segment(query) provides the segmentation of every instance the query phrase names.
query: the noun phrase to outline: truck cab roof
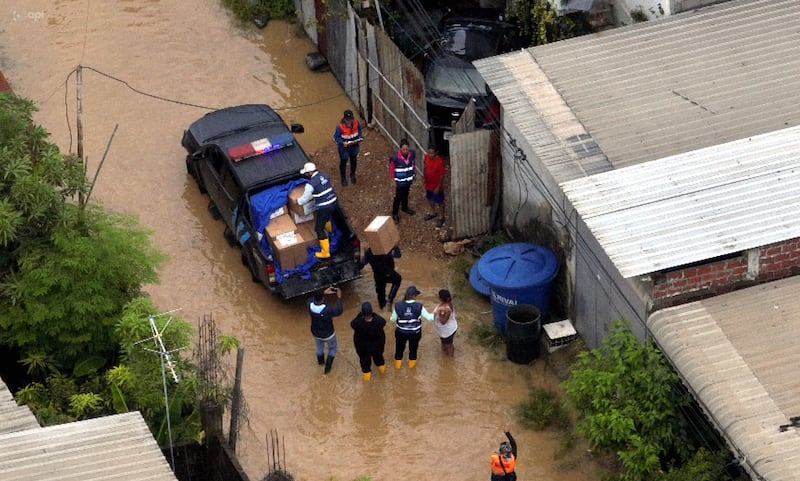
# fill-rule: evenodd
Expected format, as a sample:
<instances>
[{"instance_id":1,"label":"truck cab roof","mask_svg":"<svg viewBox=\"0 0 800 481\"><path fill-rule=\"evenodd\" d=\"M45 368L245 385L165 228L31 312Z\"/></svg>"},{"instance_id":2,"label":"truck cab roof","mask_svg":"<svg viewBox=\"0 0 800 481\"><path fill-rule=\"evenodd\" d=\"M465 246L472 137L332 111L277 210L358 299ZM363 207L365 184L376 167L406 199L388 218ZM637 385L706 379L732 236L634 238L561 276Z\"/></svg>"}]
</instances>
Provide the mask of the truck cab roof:
<instances>
[{"instance_id":1,"label":"truck cab roof","mask_svg":"<svg viewBox=\"0 0 800 481\"><path fill-rule=\"evenodd\" d=\"M191 153L204 152L213 149L222 161L228 163L236 182L243 192L256 188L299 177L299 171L309 159L279 114L267 105L259 104L250 104L213 111L191 124L184 134L182 145Z\"/></svg>"}]
</instances>

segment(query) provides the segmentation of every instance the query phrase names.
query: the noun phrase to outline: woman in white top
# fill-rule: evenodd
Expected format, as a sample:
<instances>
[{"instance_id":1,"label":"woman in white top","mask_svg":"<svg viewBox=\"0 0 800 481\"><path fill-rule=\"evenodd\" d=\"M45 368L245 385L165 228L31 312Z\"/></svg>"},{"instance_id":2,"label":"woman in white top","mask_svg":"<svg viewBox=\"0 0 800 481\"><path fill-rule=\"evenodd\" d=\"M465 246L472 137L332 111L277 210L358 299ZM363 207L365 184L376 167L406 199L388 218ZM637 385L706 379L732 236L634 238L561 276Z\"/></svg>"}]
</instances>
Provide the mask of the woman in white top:
<instances>
[{"instance_id":1,"label":"woman in white top","mask_svg":"<svg viewBox=\"0 0 800 481\"><path fill-rule=\"evenodd\" d=\"M438 294L440 302L434 309L434 320L433 324L440 337L442 350L447 356L454 356L455 349L454 344L454 337L458 328L451 293L445 289L441 289Z\"/></svg>"}]
</instances>

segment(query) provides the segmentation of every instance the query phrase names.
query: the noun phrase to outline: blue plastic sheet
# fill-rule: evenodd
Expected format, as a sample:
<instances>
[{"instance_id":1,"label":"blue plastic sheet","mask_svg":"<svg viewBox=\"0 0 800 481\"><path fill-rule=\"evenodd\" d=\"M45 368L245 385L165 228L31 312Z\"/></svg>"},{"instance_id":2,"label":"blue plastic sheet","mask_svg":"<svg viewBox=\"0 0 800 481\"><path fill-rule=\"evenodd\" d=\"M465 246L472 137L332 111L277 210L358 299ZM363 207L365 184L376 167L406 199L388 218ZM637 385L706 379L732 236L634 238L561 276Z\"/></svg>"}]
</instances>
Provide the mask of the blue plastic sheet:
<instances>
[{"instance_id":1,"label":"blue plastic sheet","mask_svg":"<svg viewBox=\"0 0 800 481\"><path fill-rule=\"evenodd\" d=\"M250 200L252 211L253 219L257 232L263 233L270 221L271 214L277 210L287 205L289 193L297 187L308 183L303 178L267 189L251 196ZM283 270L279 264L275 262L277 281L281 283L291 276L298 275L305 280L310 279L310 270L320 261L312 254L321 251L319 247L311 247L307 249L307 262L289 270ZM343 233L333 221L333 233L329 234L331 245L331 252L336 252ZM267 237L263 236L260 243L261 248L267 256L272 257Z\"/></svg>"}]
</instances>

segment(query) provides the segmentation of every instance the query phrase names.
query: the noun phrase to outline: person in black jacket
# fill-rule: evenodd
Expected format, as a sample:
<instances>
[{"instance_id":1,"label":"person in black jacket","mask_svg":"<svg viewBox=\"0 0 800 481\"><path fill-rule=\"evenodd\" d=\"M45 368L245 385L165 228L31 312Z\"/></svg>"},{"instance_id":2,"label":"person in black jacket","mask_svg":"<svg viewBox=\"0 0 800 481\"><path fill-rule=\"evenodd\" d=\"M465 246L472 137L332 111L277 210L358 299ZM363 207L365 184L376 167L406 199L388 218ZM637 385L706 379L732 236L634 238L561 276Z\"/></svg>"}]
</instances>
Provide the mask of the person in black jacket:
<instances>
[{"instance_id":1,"label":"person in black jacket","mask_svg":"<svg viewBox=\"0 0 800 481\"><path fill-rule=\"evenodd\" d=\"M333 362L337 352L338 344L333 322L333 318L342 314L343 310L342 294L339 289L332 287L323 291L321 290L315 293L313 299L309 302L308 307L311 319L311 332L316 344L316 352L317 360L319 365L324 365L324 374L328 374L331 370ZM334 308L325 304L325 294L337 295L337 306ZM328 355L326 360L324 353L324 348L327 343L328 349Z\"/></svg>"},{"instance_id":2,"label":"person in black jacket","mask_svg":"<svg viewBox=\"0 0 800 481\"><path fill-rule=\"evenodd\" d=\"M395 264L394 259L400 258L402 254L400 250L399 246L395 246L388 254L374 254L368 247L361 261L361 268L370 263L373 273L374 281L379 307L381 309L388 305L392 305L400 287L402 281L402 277L395 269ZM386 288L387 284L391 284L387 304Z\"/></svg>"},{"instance_id":3,"label":"person in black jacket","mask_svg":"<svg viewBox=\"0 0 800 481\"><path fill-rule=\"evenodd\" d=\"M353 340L355 349L359 357L360 365L362 372L362 377L364 381L370 381L371 377L371 365L373 361L381 373L386 373L385 358L384 360L385 337L384 327L386 326L386 320L379 315L373 312L372 305L368 302L363 302L360 313L351 321L350 325L354 332Z\"/></svg>"}]
</instances>

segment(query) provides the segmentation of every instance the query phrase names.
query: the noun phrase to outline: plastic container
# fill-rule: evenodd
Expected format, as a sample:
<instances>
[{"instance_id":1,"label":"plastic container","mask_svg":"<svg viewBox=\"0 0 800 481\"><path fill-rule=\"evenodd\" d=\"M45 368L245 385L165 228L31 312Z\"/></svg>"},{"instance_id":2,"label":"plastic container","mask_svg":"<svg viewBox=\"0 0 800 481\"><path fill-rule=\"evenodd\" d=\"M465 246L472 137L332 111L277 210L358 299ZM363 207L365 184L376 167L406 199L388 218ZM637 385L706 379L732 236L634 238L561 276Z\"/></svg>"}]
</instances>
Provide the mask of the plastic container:
<instances>
[{"instance_id":1,"label":"plastic container","mask_svg":"<svg viewBox=\"0 0 800 481\"><path fill-rule=\"evenodd\" d=\"M529 364L539 356L541 347L541 315L539 310L536 306L524 304L516 304L507 310L506 336L507 358L511 361L518 364Z\"/></svg>"},{"instance_id":2,"label":"plastic container","mask_svg":"<svg viewBox=\"0 0 800 481\"><path fill-rule=\"evenodd\" d=\"M490 294L490 287L482 277L480 276L479 269L480 260L472 266L469 276L469 281L473 289L480 294L489 298Z\"/></svg>"},{"instance_id":3,"label":"plastic container","mask_svg":"<svg viewBox=\"0 0 800 481\"><path fill-rule=\"evenodd\" d=\"M540 310L542 322L547 322L552 283L558 272L558 260L552 251L542 246L524 243L512 243L496 247L485 253L477 264L480 276L490 287L490 294L494 323L502 333L506 334L507 311L512 306L519 304L528 304L536 306Z\"/></svg>"}]
</instances>

